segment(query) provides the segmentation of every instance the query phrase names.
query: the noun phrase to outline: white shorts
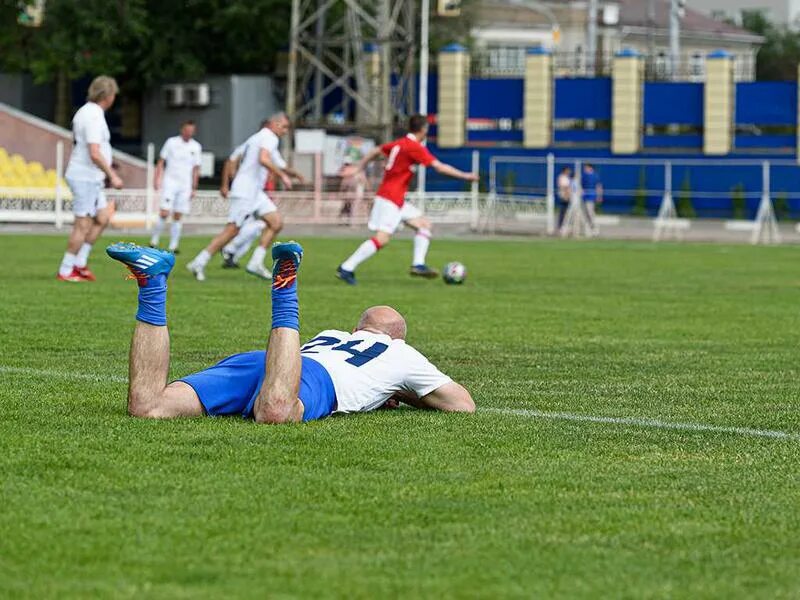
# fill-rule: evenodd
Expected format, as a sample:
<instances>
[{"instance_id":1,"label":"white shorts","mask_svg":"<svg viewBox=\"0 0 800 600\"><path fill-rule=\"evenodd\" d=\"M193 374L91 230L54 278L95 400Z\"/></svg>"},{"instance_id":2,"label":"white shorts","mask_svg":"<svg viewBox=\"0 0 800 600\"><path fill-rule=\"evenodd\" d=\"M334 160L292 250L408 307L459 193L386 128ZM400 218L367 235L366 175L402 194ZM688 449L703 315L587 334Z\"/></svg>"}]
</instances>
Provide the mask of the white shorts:
<instances>
[{"instance_id":1,"label":"white shorts","mask_svg":"<svg viewBox=\"0 0 800 600\"><path fill-rule=\"evenodd\" d=\"M73 195L72 208L75 217L95 217L97 212L107 207L107 202L104 190L104 181L98 181L76 180L71 178L67 178L67 183Z\"/></svg>"},{"instance_id":2,"label":"white shorts","mask_svg":"<svg viewBox=\"0 0 800 600\"><path fill-rule=\"evenodd\" d=\"M166 184L161 188L160 203L160 209L168 212L186 214L190 213L191 188L183 188Z\"/></svg>"},{"instance_id":3,"label":"white shorts","mask_svg":"<svg viewBox=\"0 0 800 600\"><path fill-rule=\"evenodd\" d=\"M227 223L231 223L236 225L236 227L241 228L244 223L253 212L253 205L252 200L243 198L230 196L229 199L229 209Z\"/></svg>"},{"instance_id":4,"label":"white shorts","mask_svg":"<svg viewBox=\"0 0 800 600\"><path fill-rule=\"evenodd\" d=\"M264 217L262 216L278 211L277 207L265 192L261 191L257 197L254 212L257 217Z\"/></svg>"},{"instance_id":5,"label":"white shorts","mask_svg":"<svg viewBox=\"0 0 800 600\"><path fill-rule=\"evenodd\" d=\"M377 195L374 200L368 223L368 228L372 231L379 231L390 234L394 234L401 222L411 220L422 216L422 212L415 206L409 202L405 202L402 208L398 207L395 203Z\"/></svg>"}]
</instances>

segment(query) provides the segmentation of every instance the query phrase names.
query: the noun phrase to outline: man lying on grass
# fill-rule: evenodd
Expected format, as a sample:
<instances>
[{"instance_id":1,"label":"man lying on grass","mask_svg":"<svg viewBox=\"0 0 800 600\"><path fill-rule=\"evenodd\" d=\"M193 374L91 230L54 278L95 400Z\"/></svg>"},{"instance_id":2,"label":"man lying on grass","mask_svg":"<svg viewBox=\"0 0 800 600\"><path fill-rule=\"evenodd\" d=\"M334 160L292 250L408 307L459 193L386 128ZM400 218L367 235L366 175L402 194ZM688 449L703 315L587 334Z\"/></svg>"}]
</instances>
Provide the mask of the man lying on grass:
<instances>
[{"instance_id":1,"label":"man lying on grass","mask_svg":"<svg viewBox=\"0 0 800 600\"><path fill-rule=\"evenodd\" d=\"M301 347L299 335L299 307L297 295L297 274L304 252L299 244L291 242L273 246L272 325L267 351L253 351L234 355L205 370L171 383L167 382L170 352L166 316L166 281L175 261L174 254L129 243L117 243L106 248L109 256L127 266L139 283L138 309L130 353L128 411L131 415L146 418L169 418L208 415L242 415L263 424L306 421L323 418L333 413L365 412L379 408L389 401L400 400L416 407L461 412L474 412L475 405L468 391L443 374L420 353L405 343L406 323L398 312L387 306L372 307L364 312L354 332L326 330Z\"/></svg>"}]
</instances>

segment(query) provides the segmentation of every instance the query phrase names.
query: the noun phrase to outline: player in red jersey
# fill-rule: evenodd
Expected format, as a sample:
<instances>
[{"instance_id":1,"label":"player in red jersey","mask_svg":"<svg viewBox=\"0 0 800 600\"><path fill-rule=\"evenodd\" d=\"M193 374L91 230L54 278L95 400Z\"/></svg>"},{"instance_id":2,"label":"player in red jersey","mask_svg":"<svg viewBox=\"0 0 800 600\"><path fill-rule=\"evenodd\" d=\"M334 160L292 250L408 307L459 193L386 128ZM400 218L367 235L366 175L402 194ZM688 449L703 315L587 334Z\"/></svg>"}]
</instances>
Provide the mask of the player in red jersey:
<instances>
[{"instance_id":1,"label":"player in red jersey","mask_svg":"<svg viewBox=\"0 0 800 600\"><path fill-rule=\"evenodd\" d=\"M375 148L348 172L349 177L359 172L371 161L382 155L387 156L384 177L375 197L368 224L369 229L375 232L374 236L362 243L356 251L338 267L336 276L352 286L356 284L354 272L357 266L372 256L388 243L401 222L415 230L413 259L410 275L435 278L439 273L427 266L425 261L431 237L431 224L413 204L404 201L413 173L412 167L419 164L432 168L444 175L471 182L479 179L476 174L464 172L437 160L422 143L428 132L427 118L423 115L413 115L409 121L409 133L404 137Z\"/></svg>"}]
</instances>

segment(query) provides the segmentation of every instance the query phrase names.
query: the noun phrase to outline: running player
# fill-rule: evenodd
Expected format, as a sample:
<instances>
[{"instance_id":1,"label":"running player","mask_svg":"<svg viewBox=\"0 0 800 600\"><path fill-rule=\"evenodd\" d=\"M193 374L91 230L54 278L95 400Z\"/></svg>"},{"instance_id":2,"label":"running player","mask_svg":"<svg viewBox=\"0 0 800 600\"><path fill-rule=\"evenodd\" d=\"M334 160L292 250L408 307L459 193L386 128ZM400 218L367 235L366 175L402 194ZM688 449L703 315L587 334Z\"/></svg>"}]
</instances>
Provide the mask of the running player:
<instances>
[{"instance_id":1,"label":"running player","mask_svg":"<svg viewBox=\"0 0 800 600\"><path fill-rule=\"evenodd\" d=\"M259 423L282 423L314 420L336 413L366 412L398 400L418 407L461 412L474 412L475 405L468 391L438 370L419 352L404 342L406 327L403 317L389 306L373 307L364 312L354 332L326 330L301 347L299 333L299 306L297 292L297 274L302 257L302 248L295 242L273 246L272 325L267 351L259 350L231 356L208 369L168 384L170 352L166 313L167 278L174 264L174 255L160 250L141 247L130 243L117 243L108 247L107 254L127 266L139 283L139 301L130 353L128 411L133 416L149 418L237 415L252 418Z\"/></svg>"},{"instance_id":2,"label":"running player","mask_svg":"<svg viewBox=\"0 0 800 600\"><path fill-rule=\"evenodd\" d=\"M205 269L212 256L236 236L249 215L255 211L267 224L268 228L278 228L282 227L282 220L271 202L264 202L264 197L260 197L259 193L263 188L268 172L273 172L289 190L292 186L292 177L296 172L286 167L284 163L277 164L274 159L278 149L279 139L289 131L290 124L287 116L283 113L278 113L269 119L267 125L249 138L245 143L239 167L230 190L230 207L226 227L187 266L198 281L205 281ZM272 276L263 266L263 260L267 249L261 246L254 251L248 271L257 276L268 279ZM262 239L274 235L271 229L269 234L265 228ZM260 269L254 268L260 264Z\"/></svg>"},{"instance_id":3,"label":"running player","mask_svg":"<svg viewBox=\"0 0 800 600\"><path fill-rule=\"evenodd\" d=\"M119 89L115 80L107 76L98 76L89 85L86 104L77 111L72 121L74 145L66 171L65 177L73 196L72 206L74 221L68 244L57 274L57 280L72 282L94 281L95 277L87 265L89 256L94 243L108 225L110 215L104 190L106 177L111 187L119 190L124 184L112 166L112 148L110 144L110 133L104 114L114 103Z\"/></svg>"},{"instance_id":4,"label":"running player","mask_svg":"<svg viewBox=\"0 0 800 600\"><path fill-rule=\"evenodd\" d=\"M161 191L161 197L159 218L154 227L150 243L154 247L158 246L161 233L171 213L173 221L170 230L169 250L177 255L182 226L181 218L190 211L190 201L194 198L198 185L201 160L202 147L194 138L196 127L194 121L188 119L180 126L180 135L168 138L161 149L155 172L154 187L156 191Z\"/></svg>"},{"instance_id":5,"label":"running player","mask_svg":"<svg viewBox=\"0 0 800 600\"><path fill-rule=\"evenodd\" d=\"M377 233L367 240L344 262L337 268L337 276L350 285L356 285L355 269L388 243L401 222L415 230L413 257L410 275L434 278L439 273L426 265L426 257L431 237L431 224L414 205L404 199L413 174L412 168L419 164L433 168L441 174L470 182L478 180L478 175L461 171L436 159L422 143L428 133L428 124L425 115L414 115L409 120L408 134L404 137L376 148L369 153L352 169L345 173L350 176L363 170L368 163L382 155L387 157L383 180L376 194L367 227Z\"/></svg>"}]
</instances>

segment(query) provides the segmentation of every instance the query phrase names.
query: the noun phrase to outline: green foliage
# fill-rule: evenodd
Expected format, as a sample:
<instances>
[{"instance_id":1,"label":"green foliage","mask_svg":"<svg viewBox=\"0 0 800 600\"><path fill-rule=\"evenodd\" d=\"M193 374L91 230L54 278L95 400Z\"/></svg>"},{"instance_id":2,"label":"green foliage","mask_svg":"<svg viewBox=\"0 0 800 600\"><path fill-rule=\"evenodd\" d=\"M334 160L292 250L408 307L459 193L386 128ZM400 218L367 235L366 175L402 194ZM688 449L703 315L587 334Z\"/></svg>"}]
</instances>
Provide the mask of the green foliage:
<instances>
[{"instance_id":1,"label":"green foliage","mask_svg":"<svg viewBox=\"0 0 800 600\"><path fill-rule=\"evenodd\" d=\"M637 216L645 216L647 213L647 201L648 197L647 192L647 176L645 167L641 167L640 169L637 189L634 198L634 204L630 214Z\"/></svg>"},{"instance_id":2,"label":"green foliage","mask_svg":"<svg viewBox=\"0 0 800 600\"><path fill-rule=\"evenodd\" d=\"M745 187L741 182L731 188L732 213L734 219L747 219L746 210Z\"/></svg>"},{"instance_id":3,"label":"green foliage","mask_svg":"<svg viewBox=\"0 0 800 600\"><path fill-rule=\"evenodd\" d=\"M512 168L508 168L503 174L501 182L502 188L502 193L507 194L511 194L514 192L516 184L516 173Z\"/></svg>"},{"instance_id":4,"label":"green foliage","mask_svg":"<svg viewBox=\"0 0 800 600\"><path fill-rule=\"evenodd\" d=\"M682 182L677 201L676 208L679 217L692 219L696 217L696 213L692 201L692 196L691 179L689 173L687 172Z\"/></svg>"},{"instance_id":5,"label":"green foliage","mask_svg":"<svg viewBox=\"0 0 800 600\"><path fill-rule=\"evenodd\" d=\"M269 69L277 49L288 42L290 3L283 0L138 0L49 0L43 27L34 29L18 26L16 22L16 2L7 2L0 5L0 70L12 71L27 70L33 73L38 82L53 81L61 74L71 79L103 73L116 76L127 89L140 89L160 80L194 78L210 73L264 72Z\"/></svg>"},{"instance_id":6,"label":"green foliage","mask_svg":"<svg viewBox=\"0 0 800 600\"><path fill-rule=\"evenodd\" d=\"M61 285L52 276L65 244L62 237L4 235L0 237L0 332L0 481L0 598L8 598L672 598L794 598L798 589L800 440L748 436L736 431L670 429L636 425L641 420L800 432L800 396L797 392L797 248L699 244L661 245L612 241L435 241L429 254L433 265L462 260L471 271L464 287L407 277L411 241L400 237L359 270L359 285L352 289L333 278L332 271L360 240L307 238L300 282L302 340L328 328L350 330L365 306L390 302L409 318L409 342L471 391L479 407L474 416L401 409L288 426L259 426L238 417L146 422L125 416L126 375L138 286L96 246L91 261L98 283ZM265 347L269 329L269 299L262 282L212 263L205 284L196 283L183 265L209 238L187 237L170 283L168 312L172 347L170 378L179 378L235 352ZM629 423L562 421L564 414L632 418Z\"/></svg>"},{"instance_id":7,"label":"green foliage","mask_svg":"<svg viewBox=\"0 0 800 600\"><path fill-rule=\"evenodd\" d=\"M758 80L796 80L798 63L800 63L800 33L791 29L771 23L763 11L759 10L742 11L742 23L744 28L764 37L765 41L762 47L758 50L756 71Z\"/></svg>"},{"instance_id":8,"label":"green foliage","mask_svg":"<svg viewBox=\"0 0 800 600\"><path fill-rule=\"evenodd\" d=\"M790 208L788 202L788 194L785 192L780 192L773 198L773 205L776 217L780 220L787 219L790 217Z\"/></svg>"}]
</instances>

